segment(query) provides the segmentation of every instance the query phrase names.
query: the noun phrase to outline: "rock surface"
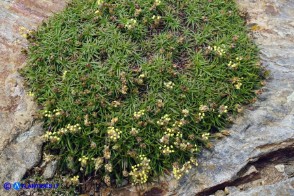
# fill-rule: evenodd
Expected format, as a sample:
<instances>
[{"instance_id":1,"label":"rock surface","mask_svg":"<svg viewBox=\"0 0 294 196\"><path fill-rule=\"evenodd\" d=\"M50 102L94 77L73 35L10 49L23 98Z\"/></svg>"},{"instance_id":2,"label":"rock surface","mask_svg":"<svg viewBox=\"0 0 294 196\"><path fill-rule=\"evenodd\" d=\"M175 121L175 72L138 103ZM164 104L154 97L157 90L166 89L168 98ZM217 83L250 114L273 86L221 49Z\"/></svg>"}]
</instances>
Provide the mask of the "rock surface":
<instances>
[{"instance_id":1,"label":"rock surface","mask_svg":"<svg viewBox=\"0 0 294 196\"><path fill-rule=\"evenodd\" d=\"M43 173L43 177L46 179L50 179L53 178L54 175L56 171L58 162L57 160L54 160L52 161L47 164Z\"/></svg>"},{"instance_id":2,"label":"rock surface","mask_svg":"<svg viewBox=\"0 0 294 196\"><path fill-rule=\"evenodd\" d=\"M273 185L269 185L257 187L246 191L235 191L230 193L229 196L246 196L250 195L263 196L290 196L294 195L294 180L293 178L275 184Z\"/></svg>"},{"instance_id":3,"label":"rock surface","mask_svg":"<svg viewBox=\"0 0 294 196\"><path fill-rule=\"evenodd\" d=\"M65 5L65 0L0 0L0 137L0 196L17 194L12 191L5 191L3 188L3 182L11 182L20 181L26 172L38 163L41 157L41 150L42 142L39 136L43 134L42 123L34 121L33 116L37 108L31 97L25 92L22 79L16 71L23 66L25 62L25 56L21 53L22 47L26 47L26 39L20 35L24 33L24 28L29 30L33 29L52 13L62 9Z\"/></svg>"}]
</instances>

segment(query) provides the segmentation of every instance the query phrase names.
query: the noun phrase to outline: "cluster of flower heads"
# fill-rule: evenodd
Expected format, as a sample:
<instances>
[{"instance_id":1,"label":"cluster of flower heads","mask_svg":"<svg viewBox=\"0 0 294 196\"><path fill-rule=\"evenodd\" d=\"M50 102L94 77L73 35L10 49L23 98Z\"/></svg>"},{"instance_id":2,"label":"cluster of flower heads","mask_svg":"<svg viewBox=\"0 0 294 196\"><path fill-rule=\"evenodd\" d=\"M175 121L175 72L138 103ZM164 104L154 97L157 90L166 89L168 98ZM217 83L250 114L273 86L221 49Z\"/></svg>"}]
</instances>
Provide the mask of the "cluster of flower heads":
<instances>
[{"instance_id":1,"label":"cluster of flower heads","mask_svg":"<svg viewBox=\"0 0 294 196\"><path fill-rule=\"evenodd\" d=\"M147 182L149 174L151 169L150 164L150 159L149 159L144 155L139 155L139 163L131 167L131 173L127 172L124 168L123 172L123 176L126 177L131 176L134 185L139 184L143 184ZM177 179L181 178L183 174L188 172L192 167L192 165L193 165L197 166L198 164L196 159L194 158L190 158L190 161L187 162L180 168L178 164L176 163L173 164L173 174L176 179ZM104 177L104 181L109 187L110 185L110 178L109 173L113 172L113 167L111 163L106 163L104 166L105 172L106 170L106 174ZM94 160L95 170L96 170L100 169L103 165L105 157L99 157L97 158L92 158L93 162ZM83 157L79 158L79 162L81 162L81 166L85 168L89 161L89 158L86 156L81 156ZM74 185L78 185L79 181L79 176L73 176L72 178L68 179L69 183L70 184Z\"/></svg>"},{"instance_id":2,"label":"cluster of flower heads","mask_svg":"<svg viewBox=\"0 0 294 196\"><path fill-rule=\"evenodd\" d=\"M143 74L140 74L138 78L134 80L138 85L143 85L145 77L146 77L146 75L142 73Z\"/></svg>"},{"instance_id":3,"label":"cluster of flower heads","mask_svg":"<svg viewBox=\"0 0 294 196\"><path fill-rule=\"evenodd\" d=\"M89 121L89 116L87 113L84 117L84 125L86 126L90 126L91 124L90 119Z\"/></svg>"},{"instance_id":4,"label":"cluster of flower heads","mask_svg":"<svg viewBox=\"0 0 294 196\"><path fill-rule=\"evenodd\" d=\"M123 132L117 128L116 128L112 126L111 126L107 128L107 133L108 137L111 141L115 142L120 138L120 134Z\"/></svg>"},{"instance_id":5,"label":"cluster of flower heads","mask_svg":"<svg viewBox=\"0 0 294 196\"><path fill-rule=\"evenodd\" d=\"M34 93L30 91L28 94L30 97L34 97L36 95Z\"/></svg>"},{"instance_id":6,"label":"cluster of flower heads","mask_svg":"<svg viewBox=\"0 0 294 196\"><path fill-rule=\"evenodd\" d=\"M74 176L71 178L70 178L69 182L70 180L70 184L77 185L79 184L79 176L77 175L78 176Z\"/></svg>"},{"instance_id":7,"label":"cluster of flower heads","mask_svg":"<svg viewBox=\"0 0 294 196\"><path fill-rule=\"evenodd\" d=\"M97 0L97 4L99 7L102 3L103 4L104 1L102 0Z\"/></svg>"},{"instance_id":8,"label":"cluster of flower heads","mask_svg":"<svg viewBox=\"0 0 294 196\"><path fill-rule=\"evenodd\" d=\"M214 47L209 46L206 48L210 51L216 52L214 53L218 55L218 56L222 56L227 53L225 51L225 46L223 45L221 46L212 46Z\"/></svg>"},{"instance_id":9,"label":"cluster of flower heads","mask_svg":"<svg viewBox=\"0 0 294 196\"><path fill-rule=\"evenodd\" d=\"M89 159L87 156L81 156L83 157L79 158L79 162L81 162L81 165L82 167L86 167L87 164Z\"/></svg>"},{"instance_id":10,"label":"cluster of flower heads","mask_svg":"<svg viewBox=\"0 0 294 196\"><path fill-rule=\"evenodd\" d=\"M69 124L65 127L58 130L60 131L56 132L58 133L56 134L63 135L67 133L76 133L81 130L81 128L80 124L77 124L73 125Z\"/></svg>"},{"instance_id":11,"label":"cluster of flower heads","mask_svg":"<svg viewBox=\"0 0 294 196\"><path fill-rule=\"evenodd\" d=\"M172 125L172 127L165 127L165 130L162 137L159 140L162 145L158 147L162 154L166 156L171 154L171 153L175 152L176 149L179 149L183 151L189 151L190 153L194 153L198 151L198 148L196 144L194 145L189 142L183 138L183 135L180 129L182 126L186 124L186 121L183 117L182 119L175 121ZM163 126L167 126L171 119L167 116L165 114L165 116L161 118L158 122L158 124ZM182 114L187 117L189 115L189 111L185 109L183 111L182 109ZM194 140L195 139L195 135L188 138Z\"/></svg>"},{"instance_id":12,"label":"cluster of flower heads","mask_svg":"<svg viewBox=\"0 0 294 196\"><path fill-rule=\"evenodd\" d=\"M164 107L164 103L162 99L158 99L156 102L156 106L159 108L163 108Z\"/></svg>"},{"instance_id":13,"label":"cluster of flower heads","mask_svg":"<svg viewBox=\"0 0 294 196\"><path fill-rule=\"evenodd\" d=\"M228 106L222 105L219 107L219 116L218 114L219 118L222 114L224 114L228 112Z\"/></svg>"},{"instance_id":14,"label":"cluster of flower heads","mask_svg":"<svg viewBox=\"0 0 294 196\"><path fill-rule=\"evenodd\" d=\"M231 69L236 69L237 68L239 64L238 63L234 63L231 61L229 61L228 67L233 68Z\"/></svg>"},{"instance_id":15,"label":"cluster of flower heads","mask_svg":"<svg viewBox=\"0 0 294 196\"><path fill-rule=\"evenodd\" d=\"M178 147L180 149L183 151L190 150L188 149L193 149L193 145L191 143L184 140L183 141L179 143L179 142L176 141L175 143ZM197 150L197 146L197 145L195 145L196 148L194 149ZM194 150L190 151L193 152Z\"/></svg>"},{"instance_id":16,"label":"cluster of flower heads","mask_svg":"<svg viewBox=\"0 0 294 196\"><path fill-rule=\"evenodd\" d=\"M207 140L209 139L210 133L204 133L201 135L202 139Z\"/></svg>"},{"instance_id":17,"label":"cluster of flower heads","mask_svg":"<svg viewBox=\"0 0 294 196\"><path fill-rule=\"evenodd\" d=\"M242 57L237 57L236 60L236 62L229 61L228 66L228 67L233 69L237 69L240 64L240 63L242 59Z\"/></svg>"},{"instance_id":18,"label":"cluster of flower heads","mask_svg":"<svg viewBox=\"0 0 294 196\"><path fill-rule=\"evenodd\" d=\"M119 101L112 101L111 104L114 108L116 108L122 105L121 104Z\"/></svg>"},{"instance_id":19,"label":"cluster of flower heads","mask_svg":"<svg viewBox=\"0 0 294 196\"><path fill-rule=\"evenodd\" d=\"M187 117L189 114L189 110L185 109L184 110L183 108L182 113L184 116L185 117Z\"/></svg>"},{"instance_id":20,"label":"cluster of flower heads","mask_svg":"<svg viewBox=\"0 0 294 196\"><path fill-rule=\"evenodd\" d=\"M154 19L154 24L157 25L159 24L161 20L161 16L157 15L158 16L154 15L152 17L153 21Z\"/></svg>"},{"instance_id":21,"label":"cluster of flower heads","mask_svg":"<svg viewBox=\"0 0 294 196\"><path fill-rule=\"evenodd\" d=\"M94 169L97 171L103 167L104 165L104 169L106 173L104 177L104 182L108 185L106 186L110 186L111 184L109 173L113 172L113 166L111 162L109 161L111 157L111 152L109 146L105 145L104 148L103 153L103 157L91 158L91 159L87 156L84 155L77 160L80 162L81 166L80 170L83 171L86 166L91 162L89 161L93 161L94 165Z\"/></svg>"},{"instance_id":22,"label":"cluster of flower heads","mask_svg":"<svg viewBox=\"0 0 294 196\"><path fill-rule=\"evenodd\" d=\"M129 30L130 30L134 28L135 28L135 27L137 23L136 19L130 19L126 22L125 27Z\"/></svg>"},{"instance_id":23,"label":"cluster of flower heads","mask_svg":"<svg viewBox=\"0 0 294 196\"><path fill-rule=\"evenodd\" d=\"M179 128L183 126L186 122L184 119L180 119L180 120L174 122L172 126L175 127Z\"/></svg>"},{"instance_id":24,"label":"cluster of flower heads","mask_svg":"<svg viewBox=\"0 0 294 196\"><path fill-rule=\"evenodd\" d=\"M111 152L109 148L110 147L105 145L104 147L103 154L104 158L107 160L109 160L111 156Z\"/></svg>"},{"instance_id":25,"label":"cluster of flower heads","mask_svg":"<svg viewBox=\"0 0 294 196\"><path fill-rule=\"evenodd\" d=\"M92 158L92 159L94 162L94 166L96 171L100 169L102 166L104 162L104 161L103 157L99 157L97 158Z\"/></svg>"},{"instance_id":26,"label":"cluster of flower heads","mask_svg":"<svg viewBox=\"0 0 294 196\"><path fill-rule=\"evenodd\" d=\"M47 163L55 159L57 157L55 156L50 154L46 154L44 151L43 158L44 162Z\"/></svg>"},{"instance_id":27,"label":"cluster of flower heads","mask_svg":"<svg viewBox=\"0 0 294 196\"><path fill-rule=\"evenodd\" d=\"M165 144L169 144L170 138L175 136L178 137L182 137L182 133L180 132L178 128L180 127L173 127L171 128L166 128L166 132L165 130L164 134L160 140L161 143Z\"/></svg>"},{"instance_id":28,"label":"cluster of flower heads","mask_svg":"<svg viewBox=\"0 0 294 196\"><path fill-rule=\"evenodd\" d=\"M242 113L244 111L244 107L239 104L237 104L236 103L235 108L238 113Z\"/></svg>"},{"instance_id":29,"label":"cluster of flower heads","mask_svg":"<svg viewBox=\"0 0 294 196\"><path fill-rule=\"evenodd\" d=\"M110 171L111 173L113 168L111 163L107 163L106 165L105 163L104 169L105 167L105 171L110 173Z\"/></svg>"},{"instance_id":30,"label":"cluster of flower heads","mask_svg":"<svg viewBox=\"0 0 294 196\"><path fill-rule=\"evenodd\" d=\"M155 0L154 5L157 6L161 5L161 0Z\"/></svg>"},{"instance_id":31,"label":"cluster of flower heads","mask_svg":"<svg viewBox=\"0 0 294 196\"><path fill-rule=\"evenodd\" d=\"M242 85L242 81L241 83L242 78L234 77L233 76L232 82L236 89L240 89Z\"/></svg>"},{"instance_id":32,"label":"cluster of flower heads","mask_svg":"<svg viewBox=\"0 0 294 196\"><path fill-rule=\"evenodd\" d=\"M204 112L200 112L196 115L196 119L198 122L202 120L203 118L204 120L205 114Z\"/></svg>"},{"instance_id":33,"label":"cluster of flower heads","mask_svg":"<svg viewBox=\"0 0 294 196\"><path fill-rule=\"evenodd\" d=\"M163 155L169 155L174 152L175 152L173 145L163 145L163 148L161 145L159 148L161 151Z\"/></svg>"},{"instance_id":34,"label":"cluster of flower heads","mask_svg":"<svg viewBox=\"0 0 294 196\"><path fill-rule=\"evenodd\" d=\"M173 134L179 134L180 133L177 128L176 126L176 128L174 127L170 128L166 128L166 132L165 130L164 135L165 136L171 137L175 135ZM162 141L165 141L164 138L160 138L162 139L160 141L163 143L167 143Z\"/></svg>"},{"instance_id":35,"label":"cluster of flower heads","mask_svg":"<svg viewBox=\"0 0 294 196\"><path fill-rule=\"evenodd\" d=\"M199 150L197 145L195 143L194 145L190 143L190 142L183 138L183 134L179 131L177 133L171 134L172 135L166 134L174 138L174 142L173 143L176 148L181 150L183 151L187 151L191 153L199 152L197 151ZM189 138L191 140L195 139L195 137L194 135L190 135Z\"/></svg>"},{"instance_id":36,"label":"cluster of flower heads","mask_svg":"<svg viewBox=\"0 0 294 196\"><path fill-rule=\"evenodd\" d=\"M134 29L137 25L138 22L137 21L135 18L130 18L129 20L128 18L123 26L127 29L130 30ZM97 5L100 7L94 12L97 16L101 17L103 12L99 9L103 6L104 1L102 0L97 0ZM158 25L160 23L161 17L162 16L157 15L153 15L152 17L152 21L153 19L155 25ZM160 5L161 5L161 1L159 0L155 0L150 10L153 10ZM143 10L139 7L135 9L134 17L138 17L141 13L142 11Z\"/></svg>"},{"instance_id":37,"label":"cluster of flower heads","mask_svg":"<svg viewBox=\"0 0 294 196\"><path fill-rule=\"evenodd\" d=\"M121 72L120 75L120 79L122 83L121 93L123 94L127 94L128 89L127 85L126 74L125 72Z\"/></svg>"},{"instance_id":38,"label":"cluster of flower heads","mask_svg":"<svg viewBox=\"0 0 294 196\"><path fill-rule=\"evenodd\" d=\"M95 158L89 159L89 157L85 156L81 156L83 157L79 158L79 162L80 162L82 167L86 167L90 160L92 160L94 162L94 166L96 171L100 169L103 165L105 160L109 160L110 159L110 155L105 155L107 156ZM111 163L109 161L108 163L104 165L104 168L106 172L111 173L113 168Z\"/></svg>"},{"instance_id":39,"label":"cluster of flower heads","mask_svg":"<svg viewBox=\"0 0 294 196\"><path fill-rule=\"evenodd\" d=\"M190 160L191 161L186 162L181 168L178 163L174 163L173 166L173 171L172 171L174 176L176 179L180 179L184 174L189 172L189 171L192 167L192 165L198 166L197 160L196 159L191 157Z\"/></svg>"},{"instance_id":40,"label":"cluster of flower heads","mask_svg":"<svg viewBox=\"0 0 294 196\"><path fill-rule=\"evenodd\" d=\"M65 80L66 76L68 71L66 69L64 72L63 70L62 79L63 80Z\"/></svg>"},{"instance_id":41,"label":"cluster of flower heads","mask_svg":"<svg viewBox=\"0 0 294 196\"><path fill-rule=\"evenodd\" d=\"M46 109L43 113L45 117L50 118L57 117L61 115L63 110L61 109L54 109L52 112L47 110Z\"/></svg>"},{"instance_id":42,"label":"cluster of flower heads","mask_svg":"<svg viewBox=\"0 0 294 196\"><path fill-rule=\"evenodd\" d=\"M130 133L132 136L136 136L138 133L139 132L138 129L134 128L132 128L130 132Z\"/></svg>"},{"instance_id":43,"label":"cluster of flower heads","mask_svg":"<svg viewBox=\"0 0 294 196\"><path fill-rule=\"evenodd\" d=\"M149 174L151 168L149 162L150 164L150 159L143 155L139 155L139 162L141 162L137 164L132 166L132 171L128 174L132 177L133 183L134 184L143 184L147 182Z\"/></svg>"},{"instance_id":44,"label":"cluster of flower heads","mask_svg":"<svg viewBox=\"0 0 294 196\"><path fill-rule=\"evenodd\" d=\"M112 126L116 123L118 122L118 117L114 117L116 118L112 118L110 123Z\"/></svg>"},{"instance_id":45,"label":"cluster of flower heads","mask_svg":"<svg viewBox=\"0 0 294 196\"><path fill-rule=\"evenodd\" d=\"M205 114L205 113L209 111L210 110L208 106L206 105L200 105L199 108L199 112L200 113L196 114L195 118L196 116L196 121L198 121L198 122L202 120L203 118L204 120ZM213 109L212 111L214 111Z\"/></svg>"},{"instance_id":46,"label":"cluster of flower heads","mask_svg":"<svg viewBox=\"0 0 294 196\"><path fill-rule=\"evenodd\" d=\"M61 139L57 132L53 132L49 131L44 134L46 135L43 135L43 139L46 141L49 141L53 143L59 142Z\"/></svg>"},{"instance_id":47,"label":"cluster of flower heads","mask_svg":"<svg viewBox=\"0 0 294 196\"><path fill-rule=\"evenodd\" d=\"M19 31L20 35L24 38L27 38L27 35L32 33L33 31L28 29L23 26L22 25L19 29Z\"/></svg>"},{"instance_id":48,"label":"cluster of flower heads","mask_svg":"<svg viewBox=\"0 0 294 196\"><path fill-rule=\"evenodd\" d=\"M58 131L54 132L49 131L44 134L46 135L43 135L43 138L46 140L44 141L49 141L53 143L57 142L61 140L61 136L68 133L75 133L81 130L81 126L78 124L72 125L68 124L66 127L62 128L61 127Z\"/></svg>"},{"instance_id":49,"label":"cluster of flower heads","mask_svg":"<svg viewBox=\"0 0 294 196\"><path fill-rule=\"evenodd\" d=\"M234 63L231 61L229 61L228 67L233 68L233 69L238 67L238 63Z\"/></svg>"},{"instance_id":50,"label":"cluster of flower heads","mask_svg":"<svg viewBox=\"0 0 294 196\"><path fill-rule=\"evenodd\" d=\"M170 115L166 114L162 117L161 118L161 119L157 121L157 124L162 126L167 125L170 121L171 120Z\"/></svg>"},{"instance_id":51,"label":"cluster of flower heads","mask_svg":"<svg viewBox=\"0 0 294 196\"><path fill-rule=\"evenodd\" d=\"M139 119L141 117L145 114L145 110L141 110L137 112L134 112L134 117L135 119Z\"/></svg>"},{"instance_id":52,"label":"cluster of flower heads","mask_svg":"<svg viewBox=\"0 0 294 196\"><path fill-rule=\"evenodd\" d=\"M164 82L164 86L168 89L173 89L175 85L173 82L169 81L168 82Z\"/></svg>"}]
</instances>

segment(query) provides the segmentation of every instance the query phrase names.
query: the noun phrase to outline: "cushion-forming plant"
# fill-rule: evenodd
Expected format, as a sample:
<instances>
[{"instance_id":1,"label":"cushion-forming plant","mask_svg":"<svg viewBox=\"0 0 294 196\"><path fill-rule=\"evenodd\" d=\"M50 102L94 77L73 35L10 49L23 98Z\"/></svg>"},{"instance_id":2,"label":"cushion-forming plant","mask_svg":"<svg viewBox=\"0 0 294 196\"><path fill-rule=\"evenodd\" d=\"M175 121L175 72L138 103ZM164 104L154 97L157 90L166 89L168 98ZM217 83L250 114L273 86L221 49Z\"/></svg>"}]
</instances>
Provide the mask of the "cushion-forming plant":
<instances>
[{"instance_id":1,"label":"cushion-forming plant","mask_svg":"<svg viewBox=\"0 0 294 196\"><path fill-rule=\"evenodd\" d=\"M133 184L144 184L150 177L159 175L166 171L171 170L175 178L179 178L194 165L197 165L197 155L203 147L210 147L209 139L218 132L218 136L228 134L223 130L237 113L242 111L242 105L255 101L256 90L261 86L262 72L258 58L258 50L248 36L244 22L239 13L234 2L229 0L137 0L133 1L123 0L83 0L73 0L65 10L46 22L36 31L29 33L28 64L22 71L32 95L41 106L40 116L44 121L45 135L43 136L46 141L44 159L58 158L60 171L75 177L70 179L73 184L79 181L78 176L100 175L107 185L129 178Z\"/></svg>"}]
</instances>

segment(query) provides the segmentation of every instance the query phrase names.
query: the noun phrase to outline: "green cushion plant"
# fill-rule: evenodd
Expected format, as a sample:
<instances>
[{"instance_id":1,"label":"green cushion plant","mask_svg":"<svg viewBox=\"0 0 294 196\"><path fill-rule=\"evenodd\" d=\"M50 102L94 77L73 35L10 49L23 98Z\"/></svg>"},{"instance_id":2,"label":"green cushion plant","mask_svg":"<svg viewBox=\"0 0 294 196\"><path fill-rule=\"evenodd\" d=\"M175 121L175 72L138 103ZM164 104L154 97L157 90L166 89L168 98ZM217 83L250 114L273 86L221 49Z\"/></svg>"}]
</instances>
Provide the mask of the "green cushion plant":
<instances>
[{"instance_id":1,"label":"green cushion plant","mask_svg":"<svg viewBox=\"0 0 294 196\"><path fill-rule=\"evenodd\" d=\"M56 15L38 29L29 35L28 65L21 71L32 94L41 107L40 115L44 122L46 146L44 151L59 158L59 170L72 176L71 183L77 183L80 176L100 175L107 185L129 177L134 184L143 184L153 176L157 176L166 171L172 170L174 176L178 179L194 165L197 165L197 155L203 147L208 146L211 134L224 129L233 115L241 111L243 105L254 101L255 92L261 85L262 71L259 65L257 48L249 38L242 18L240 17L234 1L228 0L161 0L138 0L134 1L122 0L73 0L64 11Z\"/></svg>"}]
</instances>

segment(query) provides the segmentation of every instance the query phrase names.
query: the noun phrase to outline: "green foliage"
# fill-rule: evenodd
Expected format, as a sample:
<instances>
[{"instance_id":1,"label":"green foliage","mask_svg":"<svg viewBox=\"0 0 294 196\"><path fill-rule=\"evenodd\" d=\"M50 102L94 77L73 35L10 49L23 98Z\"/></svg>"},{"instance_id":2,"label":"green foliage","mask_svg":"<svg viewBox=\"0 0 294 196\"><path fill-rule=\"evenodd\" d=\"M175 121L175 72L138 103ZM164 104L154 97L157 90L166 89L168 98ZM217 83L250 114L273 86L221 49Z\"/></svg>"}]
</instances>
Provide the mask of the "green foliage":
<instances>
[{"instance_id":1,"label":"green foliage","mask_svg":"<svg viewBox=\"0 0 294 196\"><path fill-rule=\"evenodd\" d=\"M28 52L29 62L23 71L28 85L35 98L42 107L41 113L46 131L46 151L59 157L61 171L77 175L91 175L95 173L101 175L108 186L113 180L120 181L121 179L131 177L133 183L145 183L150 176L156 176L172 168L175 177L180 178L184 172L190 168L192 164L197 165L196 157L201 149L209 144L210 133L224 128L228 123L229 117L242 110L240 105L250 103L255 96L254 90L260 87L261 70L258 64L257 48L248 37L243 19L239 15L234 2L229 0L215 0L210 2L206 0L154 0L138 0L134 1L122 0L88 1L74 0L65 11L58 14L29 36L30 44ZM77 176L71 180L77 182Z\"/></svg>"}]
</instances>

